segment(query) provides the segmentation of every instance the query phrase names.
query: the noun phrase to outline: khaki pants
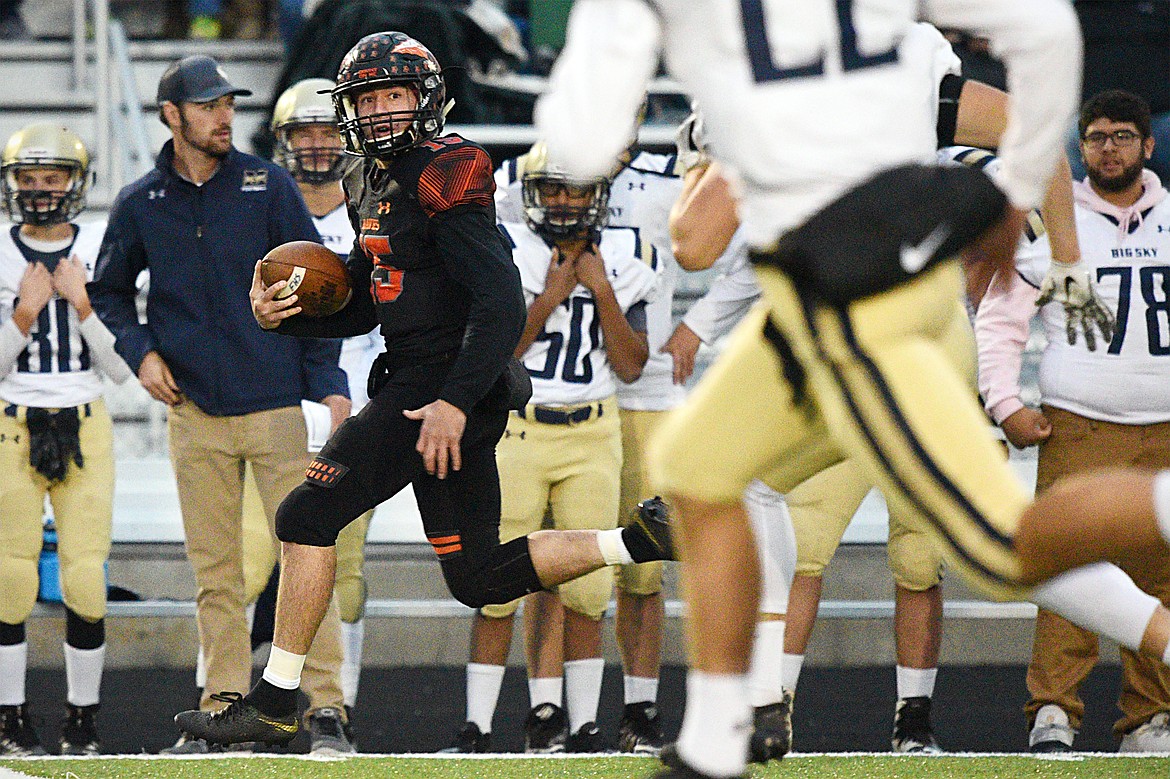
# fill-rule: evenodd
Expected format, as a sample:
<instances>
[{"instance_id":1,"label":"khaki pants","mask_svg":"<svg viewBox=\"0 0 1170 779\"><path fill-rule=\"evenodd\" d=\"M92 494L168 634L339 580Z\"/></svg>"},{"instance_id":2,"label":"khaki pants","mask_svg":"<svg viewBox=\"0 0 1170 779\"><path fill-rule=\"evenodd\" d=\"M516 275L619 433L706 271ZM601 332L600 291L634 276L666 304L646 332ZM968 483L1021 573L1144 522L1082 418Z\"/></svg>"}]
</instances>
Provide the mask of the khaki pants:
<instances>
[{"instance_id":1,"label":"khaki pants","mask_svg":"<svg viewBox=\"0 0 1170 779\"><path fill-rule=\"evenodd\" d=\"M198 588L196 603L200 640L207 666L207 680L200 706L206 710L218 707L209 695L222 691L248 692L252 683L250 640L244 609L246 601L242 535L245 464L250 462L271 534L275 538L274 517L281 500L302 481L309 459L306 447L307 434L301 407L289 407L235 416L217 417L206 414L189 401L171 409L168 421L172 464L175 472L189 559L194 569ZM335 604L329 610L312 645L304 668L303 685L312 709L343 706L339 677L341 658L339 621Z\"/></svg>"},{"instance_id":2,"label":"khaki pants","mask_svg":"<svg viewBox=\"0 0 1170 779\"><path fill-rule=\"evenodd\" d=\"M1092 420L1055 407L1043 406L1044 415L1052 422L1052 434L1041 444L1037 482L1038 494L1064 476L1108 466L1131 466L1155 469L1170 467L1170 423L1147 425L1124 425ZM1072 727L1080 728L1085 708L1078 689L1098 660L1098 637L1055 614L1041 609L1037 617L1032 658L1026 678L1031 699L1024 708L1030 724L1041 706L1054 703L1068 713ZM1122 736L1161 712L1170 710L1170 670L1158 660L1122 648L1122 684L1118 704L1124 715L1114 724L1114 735ZM1165 557L1122 566L1137 585L1170 607L1170 560Z\"/></svg>"}]
</instances>

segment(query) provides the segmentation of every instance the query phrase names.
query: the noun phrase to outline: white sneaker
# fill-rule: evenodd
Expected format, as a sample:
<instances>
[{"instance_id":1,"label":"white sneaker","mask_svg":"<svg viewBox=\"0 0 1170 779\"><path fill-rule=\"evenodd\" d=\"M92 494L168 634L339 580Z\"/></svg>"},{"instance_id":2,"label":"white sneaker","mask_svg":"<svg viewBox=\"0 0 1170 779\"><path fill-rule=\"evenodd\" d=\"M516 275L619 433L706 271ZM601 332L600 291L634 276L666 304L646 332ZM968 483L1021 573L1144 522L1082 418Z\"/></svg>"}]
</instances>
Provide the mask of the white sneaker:
<instances>
[{"instance_id":1,"label":"white sneaker","mask_svg":"<svg viewBox=\"0 0 1170 779\"><path fill-rule=\"evenodd\" d=\"M1034 724L1029 736L1029 750L1035 753L1058 753L1071 751L1076 731L1070 725L1067 713L1056 704L1046 704L1038 710Z\"/></svg>"},{"instance_id":2,"label":"white sneaker","mask_svg":"<svg viewBox=\"0 0 1170 779\"><path fill-rule=\"evenodd\" d=\"M1122 738L1119 748L1119 752L1162 753L1170 753L1170 713L1160 712Z\"/></svg>"}]
</instances>

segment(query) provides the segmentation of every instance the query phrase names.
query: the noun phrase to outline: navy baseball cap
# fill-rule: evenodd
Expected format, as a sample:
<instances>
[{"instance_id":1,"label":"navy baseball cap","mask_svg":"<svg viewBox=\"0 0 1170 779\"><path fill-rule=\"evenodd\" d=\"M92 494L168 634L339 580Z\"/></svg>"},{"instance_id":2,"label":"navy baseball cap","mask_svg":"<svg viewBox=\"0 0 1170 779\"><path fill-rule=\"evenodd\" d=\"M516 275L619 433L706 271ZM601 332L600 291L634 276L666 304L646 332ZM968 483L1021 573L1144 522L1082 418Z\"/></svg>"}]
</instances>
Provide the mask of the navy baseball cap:
<instances>
[{"instance_id":1,"label":"navy baseball cap","mask_svg":"<svg viewBox=\"0 0 1170 779\"><path fill-rule=\"evenodd\" d=\"M253 93L249 90L232 86L219 64L213 59L205 55L192 55L178 60L171 64L164 73L159 82L157 96L157 103L170 102L174 103L187 102L203 103L215 100L226 95L249 96Z\"/></svg>"}]
</instances>

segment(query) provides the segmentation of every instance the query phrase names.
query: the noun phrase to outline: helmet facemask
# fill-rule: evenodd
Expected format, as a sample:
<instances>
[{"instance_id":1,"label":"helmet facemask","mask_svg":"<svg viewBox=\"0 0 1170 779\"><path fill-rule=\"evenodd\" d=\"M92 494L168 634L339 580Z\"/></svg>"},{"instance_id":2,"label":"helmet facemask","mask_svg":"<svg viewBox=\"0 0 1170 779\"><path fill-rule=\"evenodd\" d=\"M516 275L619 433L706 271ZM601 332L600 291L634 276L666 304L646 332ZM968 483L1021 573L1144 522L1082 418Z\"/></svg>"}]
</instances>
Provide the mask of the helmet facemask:
<instances>
[{"instance_id":1,"label":"helmet facemask","mask_svg":"<svg viewBox=\"0 0 1170 779\"><path fill-rule=\"evenodd\" d=\"M325 122L312 122L292 123L281 126L275 132L276 142L275 161L290 172L295 181L316 185L339 181L344 174L346 163L342 145L330 146L311 145L307 146L295 146L292 137L295 130L317 124L327 125L336 132L336 125L332 120Z\"/></svg>"},{"instance_id":2,"label":"helmet facemask","mask_svg":"<svg viewBox=\"0 0 1170 779\"><path fill-rule=\"evenodd\" d=\"M34 164L16 163L5 165L0 173L2 193L9 217L14 223L40 226L69 222L81 213L85 206L85 199L88 182L87 172L79 161L64 159L47 159ZM54 168L65 172L69 180L65 190L34 189L22 188L18 181L19 172L34 168Z\"/></svg>"},{"instance_id":3,"label":"helmet facemask","mask_svg":"<svg viewBox=\"0 0 1170 779\"><path fill-rule=\"evenodd\" d=\"M335 104L341 121L340 127L347 152L369 157L386 158L414 147L437 136L443 128L443 100L445 93L441 77L432 73L420 82L412 81L391 81L364 83L360 86L335 93ZM358 105L361 96L373 90L390 88L396 86L406 87L414 93L417 102L414 109L382 112L360 115ZM394 125L406 125L396 130Z\"/></svg>"},{"instance_id":4,"label":"helmet facemask","mask_svg":"<svg viewBox=\"0 0 1170 779\"><path fill-rule=\"evenodd\" d=\"M574 179L562 173L544 170L525 173L522 179L522 197L526 223L538 234L551 240L586 237L605 226L608 216L609 181L605 178L585 179Z\"/></svg>"}]
</instances>

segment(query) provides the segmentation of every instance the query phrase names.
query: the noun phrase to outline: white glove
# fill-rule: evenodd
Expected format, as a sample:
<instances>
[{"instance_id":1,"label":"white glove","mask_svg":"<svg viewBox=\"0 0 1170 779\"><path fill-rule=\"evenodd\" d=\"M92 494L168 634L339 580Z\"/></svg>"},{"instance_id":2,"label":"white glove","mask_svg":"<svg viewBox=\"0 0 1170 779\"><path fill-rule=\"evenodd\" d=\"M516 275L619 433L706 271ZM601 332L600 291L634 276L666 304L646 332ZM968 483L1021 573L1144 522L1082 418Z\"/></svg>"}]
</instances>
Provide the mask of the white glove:
<instances>
[{"instance_id":1,"label":"white glove","mask_svg":"<svg viewBox=\"0 0 1170 779\"><path fill-rule=\"evenodd\" d=\"M698 166L708 164L709 158L703 124L702 115L695 110L681 123L676 133L676 148L679 168L685 173Z\"/></svg>"},{"instance_id":2,"label":"white glove","mask_svg":"<svg viewBox=\"0 0 1170 779\"><path fill-rule=\"evenodd\" d=\"M1098 294L1083 260L1071 265L1052 262L1049 271L1042 283L1036 305L1042 306L1050 302L1057 302L1063 306L1066 316L1068 344L1075 345L1078 329L1083 331L1086 345L1091 352L1097 348L1094 328L1100 331L1105 343L1110 343L1113 334L1115 321L1113 314Z\"/></svg>"}]
</instances>

